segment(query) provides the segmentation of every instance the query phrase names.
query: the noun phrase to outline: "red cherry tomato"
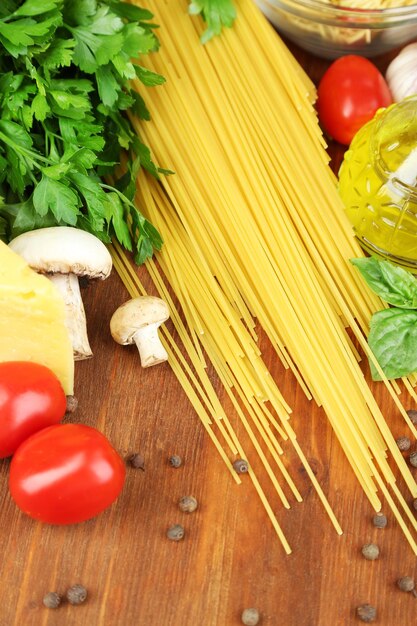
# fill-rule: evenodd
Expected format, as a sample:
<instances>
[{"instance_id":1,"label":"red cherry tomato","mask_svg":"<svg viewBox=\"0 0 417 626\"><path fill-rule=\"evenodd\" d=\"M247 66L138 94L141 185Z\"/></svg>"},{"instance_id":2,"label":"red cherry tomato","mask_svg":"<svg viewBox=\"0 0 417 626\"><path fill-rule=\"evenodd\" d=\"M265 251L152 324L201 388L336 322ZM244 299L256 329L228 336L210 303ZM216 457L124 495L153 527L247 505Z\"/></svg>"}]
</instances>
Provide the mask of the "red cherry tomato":
<instances>
[{"instance_id":1,"label":"red cherry tomato","mask_svg":"<svg viewBox=\"0 0 417 626\"><path fill-rule=\"evenodd\" d=\"M333 62L322 77L318 89L317 110L322 127L330 137L345 145L349 145L355 134L365 123L371 119L379 108L389 106L392 102L392 97L388 86L384 78L375 65L364 57L353 55L346 55Z\"/></svg>"},{"instance_id":2,"label":"red cherry tomato","mask_svg":"<svg viewBox=\"0 0 417 626\"><path fill-rule=\"evenodd\" d=\"M12 455L20 444L27 438L39 430L57 423L63 418L66 410L66 397L59 380L50 369L37 363L20 361L0 362L0 459Z\"/></svg>"},{"instance_id":3,"label":"red cherry tomato","mask_svg":"<svg viewBox=\"0 0 417 626\"><path fill-rule=\"evenodd\" d=\"M45 429L33 435L22 444L14 454L10 467L9 485L11 494L19 508L28 515L38 520L52 524L69 524L81 522L94 517L108 507L118 496L123 488L125 476L125 465L121 458L104 435L94 428L85 425L73 424L58 424Z\"/></svg>"}]
</instances>

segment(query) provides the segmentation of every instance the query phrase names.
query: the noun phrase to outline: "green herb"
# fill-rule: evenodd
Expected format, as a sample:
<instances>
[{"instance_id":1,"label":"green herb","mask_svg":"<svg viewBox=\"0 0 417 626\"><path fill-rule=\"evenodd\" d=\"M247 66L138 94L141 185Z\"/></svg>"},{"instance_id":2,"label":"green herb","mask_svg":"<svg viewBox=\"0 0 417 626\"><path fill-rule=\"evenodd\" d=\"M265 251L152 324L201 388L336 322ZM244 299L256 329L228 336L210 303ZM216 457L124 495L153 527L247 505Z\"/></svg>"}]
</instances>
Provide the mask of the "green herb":
<instances>
[{"instance_id":1,"label":"green herb","mask_svg":"<svg viewBox=\"0 0 417 626\"><path fill-rule=\"evenodd\" d=\"M234 6L232 0L190 0L189 12L192 16L200 14L207 23L207 28L201 38L202 43L205 43L213 37L220 34L223 27L231 27L236 17L236 11Z\"/></svg>"},{"instance_id":2,"label":"green herb","mask_svg":"<svg viewBox=\"0 0 417 626\"><path fill-rule=\"evenodd\" d=\"M387 378L397 378L408 375L417 371L417 311L409 309L390 308L376 312L371 319L368 341L369 345L384 373ZM373 380L380 380L380 376L371 361L371 372Z\"/></svg>"},{"instance_id":3,"label":"green herb","mask_svg":"<svg viewBox=\"0 0 417 626\"><path fill-rule=\"evenodd\" d=\"M411 273L385 260L374 257L365 257L350 260L361 273L370 288L380 297L388 303L401 308L417 308L417 281Z\"/></svg>"},{"instance_id":4,"label":"green herb","mask_svg":"<svg viewBox=\"0 0 417 626\"><path fill-rule=\"evenodd\" d=\"M395 306L376 312L370 320L370 331L368 339L368 343L386 377L390 379L406 376L417 371L417 279L406 270L387 261L373 257L368 257L351 260L372 290L386 302ZM382 379L371 359L370 365L373 381Z\"/></svg>"},{"instance_id":5,"label":"green herb","mask_svg":"<svg viewBox=\"0 0 417 626\"><path fill-rule=\"evenodd\" d=\"M117 0L4 0L0 7L0 238L7 241L25 231L53 225L69 225L87 230L107 243L115 236L124 247L135 252L136 263L142 263L163 243L158 232L143 216L134 203L135 179L141 166L157 177L161 173L152 160L149 149L140 140L130 123L126 111L146 120L150 117L143 98L131 85L137 78L146 88L164 83L164 78L139 65L139 57L157 51L158 45L151 12ZM125 174L111 185L104 182L105 177L113 176L122 150L127 151L128 159Z\"/></svg>"}]
</instances>

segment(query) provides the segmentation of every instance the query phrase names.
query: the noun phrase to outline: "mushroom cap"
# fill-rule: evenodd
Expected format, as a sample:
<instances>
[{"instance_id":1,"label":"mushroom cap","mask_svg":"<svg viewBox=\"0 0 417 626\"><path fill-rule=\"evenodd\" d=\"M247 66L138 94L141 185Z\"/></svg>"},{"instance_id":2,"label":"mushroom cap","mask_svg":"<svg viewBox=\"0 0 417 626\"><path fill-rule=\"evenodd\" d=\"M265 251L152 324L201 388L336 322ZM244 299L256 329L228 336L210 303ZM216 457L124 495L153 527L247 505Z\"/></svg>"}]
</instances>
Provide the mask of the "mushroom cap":
<instances>
[{"instance_id":1,"label":"mushroom cap","mask_svg":"<svg viewBox=\"0 0 417 626\"><path fill-rule=\"evenodd\" d=\"M111 256L105 244L92 234L76 228L62 226L64 227L51 227L34 230L19 235L9 243L9 247L26 260L30 267L40 273L49 273L74 274L78 276L104 279L108 277L112 268L112 261Z\"/></svg>"},{"instance_id":2,"label":"mushroom cap","mask_svg":"<svg viewBox=\"0 0 417 626\"><path fill-rule=\"evenodd\" d=\"M114 313L110 321L110 331L113 338L116 342L122 345L126 345L134 343L133 337L138 330L152 324L158 326L164 322L169 318L169 308L165 301L160 298L152 296L139 296L128 301L121 305Z\"/></svg>"}]
</instances>

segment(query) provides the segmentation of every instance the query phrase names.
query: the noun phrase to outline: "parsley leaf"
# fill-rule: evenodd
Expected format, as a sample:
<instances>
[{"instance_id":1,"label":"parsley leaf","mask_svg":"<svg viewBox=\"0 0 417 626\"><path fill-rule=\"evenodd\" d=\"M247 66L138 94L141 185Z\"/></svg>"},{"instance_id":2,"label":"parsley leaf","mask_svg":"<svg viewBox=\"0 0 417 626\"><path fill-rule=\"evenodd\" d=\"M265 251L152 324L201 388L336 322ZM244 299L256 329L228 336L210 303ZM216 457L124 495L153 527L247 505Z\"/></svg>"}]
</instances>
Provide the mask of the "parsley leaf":
<instances>
[{"instance_id":1,"label":"parsley leaf","mask_svg":"<svg viewBox=\"0 0 417 626\"><path fill-rule=\"evenodd\" d=\"M58 222L63 222L70 225L75 225L77 221L78 205L78 198L76 193L61 182L48 177L44 175L36 187L33 196L33 204L35 209L40 216L44 216L50 210Z\"/></svg>"},{"instance_id":2,"label":"parsley leaf","mask_svg":"<svg viewBox=\"0 0 417 626\"><path fill-rule=\"evenodd\" d=\"M44 71L57 69L63 67L70 67L73 57L73 51L75 44L74 40L57 38L50 42L46 51L38 56L38 61L42 66Z\"/></svg>"},{"instance_id":3,"label":"parsley leaf","mask_svg":"<svg viewBox=\"0 0 417 626\"><path fill-rule=\"evenodd\" d=\"M134 66L137 77L146 86L152 87L154 86L163 84L165 81L164 77L156 73L138 65Z\"/></svg>"},{"instance_id":4,"label":"parsley leaf","mask_svg":"<svg viewBox=\"0 0 417 626\"><path fill-rule=\"evenodd\" d=\"M13 17L22 16L29 16L31 17L40 15L58 8L61 3L61 0L43 0L40 3L39 0L26 0L21 6L12 13Z\"/></svg>"},{"instance_id":5,"label":"parsley leaf","mask_svg":"<svg viewBox=\"0 0 417 626\"><path fill-rule=\"evenodd\" d=\"M236 17L236 11L234 6L232 0L192 0L189 5L189 14L196 15L200 14L207 23L207 28L201 38L202 43L209 41L212 37L220 34L223 27L231 27Z\"/></svg>"}]
</instances>

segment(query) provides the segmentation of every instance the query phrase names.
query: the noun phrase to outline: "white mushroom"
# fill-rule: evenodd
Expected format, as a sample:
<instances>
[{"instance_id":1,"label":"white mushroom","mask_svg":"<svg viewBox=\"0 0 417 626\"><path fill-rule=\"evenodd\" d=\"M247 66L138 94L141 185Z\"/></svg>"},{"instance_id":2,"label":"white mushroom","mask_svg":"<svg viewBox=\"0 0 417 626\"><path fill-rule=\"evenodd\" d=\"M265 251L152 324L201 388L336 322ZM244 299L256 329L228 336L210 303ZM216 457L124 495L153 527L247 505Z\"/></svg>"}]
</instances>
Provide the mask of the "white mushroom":
<instances>
[{"instance_id":1,"label":"white mushroom","mask_svg":"<svg viewBox=\"0 0 417 626\"><path fill-rule=\"evenodd\" d=\"M169 310L165 301L157 297L149 296L139 296L128 301L119 307L112 316L110 323L111 335L116 342L122 345L136 344L139 352L142 367L149 367L167 360L168 356L158 336L158 327L169 318Z\"/></svg>"},{"instance_id":2,"label":"white mushroom","mask_svg":"<svg viewBox=\"0 0 417 626\"><path fill-rule=\"evenodd\" d=\"M24 258L30 267L39 273L45 274L55 285L61 294L66 306L66 323L72 342L75 360L80 360L93 356L88 339L85 312L80 292L78 278L83 277L91 279L104 279L108 277L112 268L112 260L109 252L104 244L95 236L85 231L70 227L50 227L24 233L12 240L9 245L15 252Z\"/></svg>"}]
</instances>

